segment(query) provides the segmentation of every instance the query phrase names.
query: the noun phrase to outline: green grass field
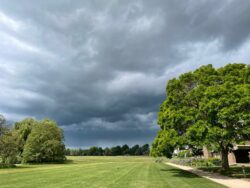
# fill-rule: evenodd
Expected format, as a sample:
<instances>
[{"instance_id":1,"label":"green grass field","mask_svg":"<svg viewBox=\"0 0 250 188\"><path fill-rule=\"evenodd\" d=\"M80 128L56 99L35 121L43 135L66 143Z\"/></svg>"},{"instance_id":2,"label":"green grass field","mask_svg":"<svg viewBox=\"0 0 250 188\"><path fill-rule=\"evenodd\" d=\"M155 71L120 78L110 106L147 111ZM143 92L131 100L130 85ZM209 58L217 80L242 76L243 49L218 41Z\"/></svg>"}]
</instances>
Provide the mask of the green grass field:
<instances>
[{"instance_id":1,"label":"green grass field","mask_svg":"<svg viewBox=\"0 0 250 188\"><path fill-rule=\"evenodd\" d=\"M108 187L113 188L131 188L129 187L138 188L156 188L160 187L169 188L220 188L224 187L208 180L178 169L166 165L162 163L155 163L155 159L147 157L68 157L69 161L67 164L57 164L35 165L22 165L16 168L8 169L0 169L0 188L12 188L16 187L21 188L34 188L38 187L55 188L71 187L90 188L104 188Z\"/></svg>"}]
</instances>

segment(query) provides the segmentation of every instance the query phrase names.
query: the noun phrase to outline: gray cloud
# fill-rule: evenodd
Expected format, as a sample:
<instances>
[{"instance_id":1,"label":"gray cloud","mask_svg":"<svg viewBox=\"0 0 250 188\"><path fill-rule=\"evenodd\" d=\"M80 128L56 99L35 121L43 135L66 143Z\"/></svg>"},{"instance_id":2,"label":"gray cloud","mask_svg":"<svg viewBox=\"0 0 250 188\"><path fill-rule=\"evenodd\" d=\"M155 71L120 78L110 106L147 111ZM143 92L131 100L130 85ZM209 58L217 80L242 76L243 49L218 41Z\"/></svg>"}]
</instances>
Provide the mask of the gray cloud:
<instances>
[{"instance_id":1,"label":"gray cloud","mask_svg":"<svg viewBox=\"0 0 250 188\"><path fill-rule=\"evenodd\" d=\"M241 62L248 63L250 58L249 52L250 48L249 38L250 30L250 2L246 0L238 1L225 0L221 1L167 1L163 0L149 1L72 1L66 0L56 1L42 0L37 2L25 0L21 2L15 1L0 1L0 86L0 113L4 114L10 121L17 121L28 116L40 119L46 117L55 119L65 131L67 145L74 147L96 145L112 145L112 143L142 143L151 142L157 131L156 116L160 103L165 99L165 87L167 80L184 72L193 70L201 65L211 63L218 67L230 62Z\"/></svg>"}]
</instances>

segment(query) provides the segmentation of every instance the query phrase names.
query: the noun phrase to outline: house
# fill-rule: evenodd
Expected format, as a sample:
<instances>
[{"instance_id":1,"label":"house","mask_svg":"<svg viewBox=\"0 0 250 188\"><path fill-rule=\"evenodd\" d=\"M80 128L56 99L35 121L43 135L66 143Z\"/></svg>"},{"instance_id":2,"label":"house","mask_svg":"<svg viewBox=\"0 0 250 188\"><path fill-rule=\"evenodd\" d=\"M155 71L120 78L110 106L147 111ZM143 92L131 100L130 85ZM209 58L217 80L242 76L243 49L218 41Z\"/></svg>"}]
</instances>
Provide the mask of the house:
<instances>
[{"instance_id":1,"label":"house","mask_svg":"<svg viewBox=\"0 0 250 188\"><path fill-rule=\"evenodd\" d=\"M228 157L229 163L230 165L238 163L249 163L250 161L250 141L247 142L243 145L236 145L233 147L233 151L229 153Z\"/></svg>"},{"instance_id":2,"label":"house","mask_svg":"<svg viewBox=\"0 0 250 188\"><path fill-rule=\"evenodd\" d=\"M232 151L229 153L228 158L229 164L232 165L238 163L249 163L250 161L250 140L243 145L241 145L235 144ZM203 149L203 155L205 159L207 159L213 157L217 158L221 155L218 153L214 153L208 150L206 146L204 146Z\"/></svg>"}]
</instances>

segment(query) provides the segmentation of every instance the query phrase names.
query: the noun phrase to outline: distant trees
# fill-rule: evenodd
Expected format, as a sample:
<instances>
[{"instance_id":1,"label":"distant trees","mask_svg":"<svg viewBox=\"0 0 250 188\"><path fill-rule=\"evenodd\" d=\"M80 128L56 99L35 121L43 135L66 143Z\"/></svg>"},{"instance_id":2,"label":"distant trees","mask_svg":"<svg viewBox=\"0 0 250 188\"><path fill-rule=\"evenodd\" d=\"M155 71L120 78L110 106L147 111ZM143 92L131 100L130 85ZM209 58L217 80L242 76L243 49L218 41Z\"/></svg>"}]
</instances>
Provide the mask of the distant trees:
<instances>
[{"instance_id":1,"label":"distant trees","mask_svg":"<svg viewBox=\"0 0 250 188\"><path fill-rule=\"evenodd\" d=\"M114 156L131 155L135 156L144 155L146 156L149 155L149 151L150 151L148 143L142 146L136 145L130 148L129 146L125 144L126 145L121 146L117 146L109 148L107 147L104 149L100 147L91 147L88 149L82 150L84 149L73 149L67 148L65 153L66 155L77 156Z\"/></svg>"},{"instance_id":2,"label":"distant trees","mask_svg":"<svg viewBox=\"0 0 250 188\"><path fill-rule=\"evenodd\" d=\"M63 133L61 129L57 126L56 122L51 120L47 119L41 121L37 121L33 119L29 118L23 120L19 122L15 123L12 129L8 129L3 125L6 123L1 123L6 121L1 121L1 117L0 115L0 126L1 130L0 139L0 163L5 164L13 164L22 162L26 163L27 162L52 162L63 161L65 158L65 147L63 141Z\"/></svg>"},{"instance_id":3,"label":"distant trees","mask_svg":"<svg viewBox=\"0 0 250 188\"><path fill-rule=\"evenodd\" d=\"M90 148L87 152L86 154L92 156L102 156L104 151L103 150L101 147L97 147L93 146L94 147L90 147Z\"/></svg>"},{"instance_id":4,"label":"distant trees","mask_svg":"<svg viewBox=\"0 0 250 188\"><path fill-rule=\"evenodd\" d=\"M126 144L121 147L122 155L129 155L130 149L128 145Z\"/></svg>"},{"instance_id":5,"label":"distant trees","mask_svg":"<svg viewBox=\"0 0 250 188\"><path fill-rule=\"evenodd\" d=\"M234 143L243 143L250 138L250 66L243 64L230 64L216 70L212 65L203 66L193 72L189 72L181 75L169 81L166 89L167 93L167 99L162 103L158 117L158 123L161 129L153 143L151 153L153 155L160 155L171 156L173 150L176 146L191 145L197 148L201 147L205 145L209 147L218 149L221 153L222 159L222 167L225 171L229 168L228 159L228 154Z\"/></svg>"}]
</instances>

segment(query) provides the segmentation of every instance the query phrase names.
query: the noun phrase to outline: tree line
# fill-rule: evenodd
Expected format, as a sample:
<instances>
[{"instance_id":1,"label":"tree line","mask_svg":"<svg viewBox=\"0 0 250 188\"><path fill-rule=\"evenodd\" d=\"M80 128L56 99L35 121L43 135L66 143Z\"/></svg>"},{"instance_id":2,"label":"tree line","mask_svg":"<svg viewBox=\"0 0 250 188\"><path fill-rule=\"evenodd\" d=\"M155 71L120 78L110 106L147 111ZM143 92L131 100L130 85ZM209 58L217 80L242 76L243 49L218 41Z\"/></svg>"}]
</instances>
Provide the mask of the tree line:
<instances>
[{"instance_id":1,"label":"tree line","mask_svg":"<svg viewBox=\"0 0 250 188\"><path fill-rule=\"evenodd\" d=\"M31 118L28 118L14 124L12 128L7 127L5 118L0 115L0 164L5 165L9 165L19 163L31 163L54 162L65 161L65 146L63 142L64 138L63 131L60 129L55 121L48 119L37 121Z\"/></svg>"},{"instance_id":2,"label":"tree line","mask_svg":"<svg viewBox=\"0 0 250 188\"><path fill-rule=\"evenodd\" d=\"M164 156L171 157L175 148L185 145L193 146L195 148L201 148L206 145L210 150L217 150L221 152L222 165L222 169L226 171L229 167L228 160L228 154L233 148L233 144L241 144L250 139L250 66L245 64L229 64L217 69L210 65L203 66L194 71L183 74L178 77L168 81L166 89L167 96L165 100L161 105L158 115L158 123L161 129L158 134L153 143L151 153L154 156Z\"/></svg>"},{"instance_id":3,"label":"tree line","mask_svg":"<svg viewBox=\"0 0 250 188\"><path fill-rule=\"evenodd\" d=\"M126 144L122 146L108 147L105 148L93 146L88 149L75 149L67 148L65 154L71 156L118 156L127 155L136 156L140 156L145 155L143 156L148 156L150 152L149 144L145 144L141 146L137 145L130 147Z\"/></svg>"}]
</instances>

